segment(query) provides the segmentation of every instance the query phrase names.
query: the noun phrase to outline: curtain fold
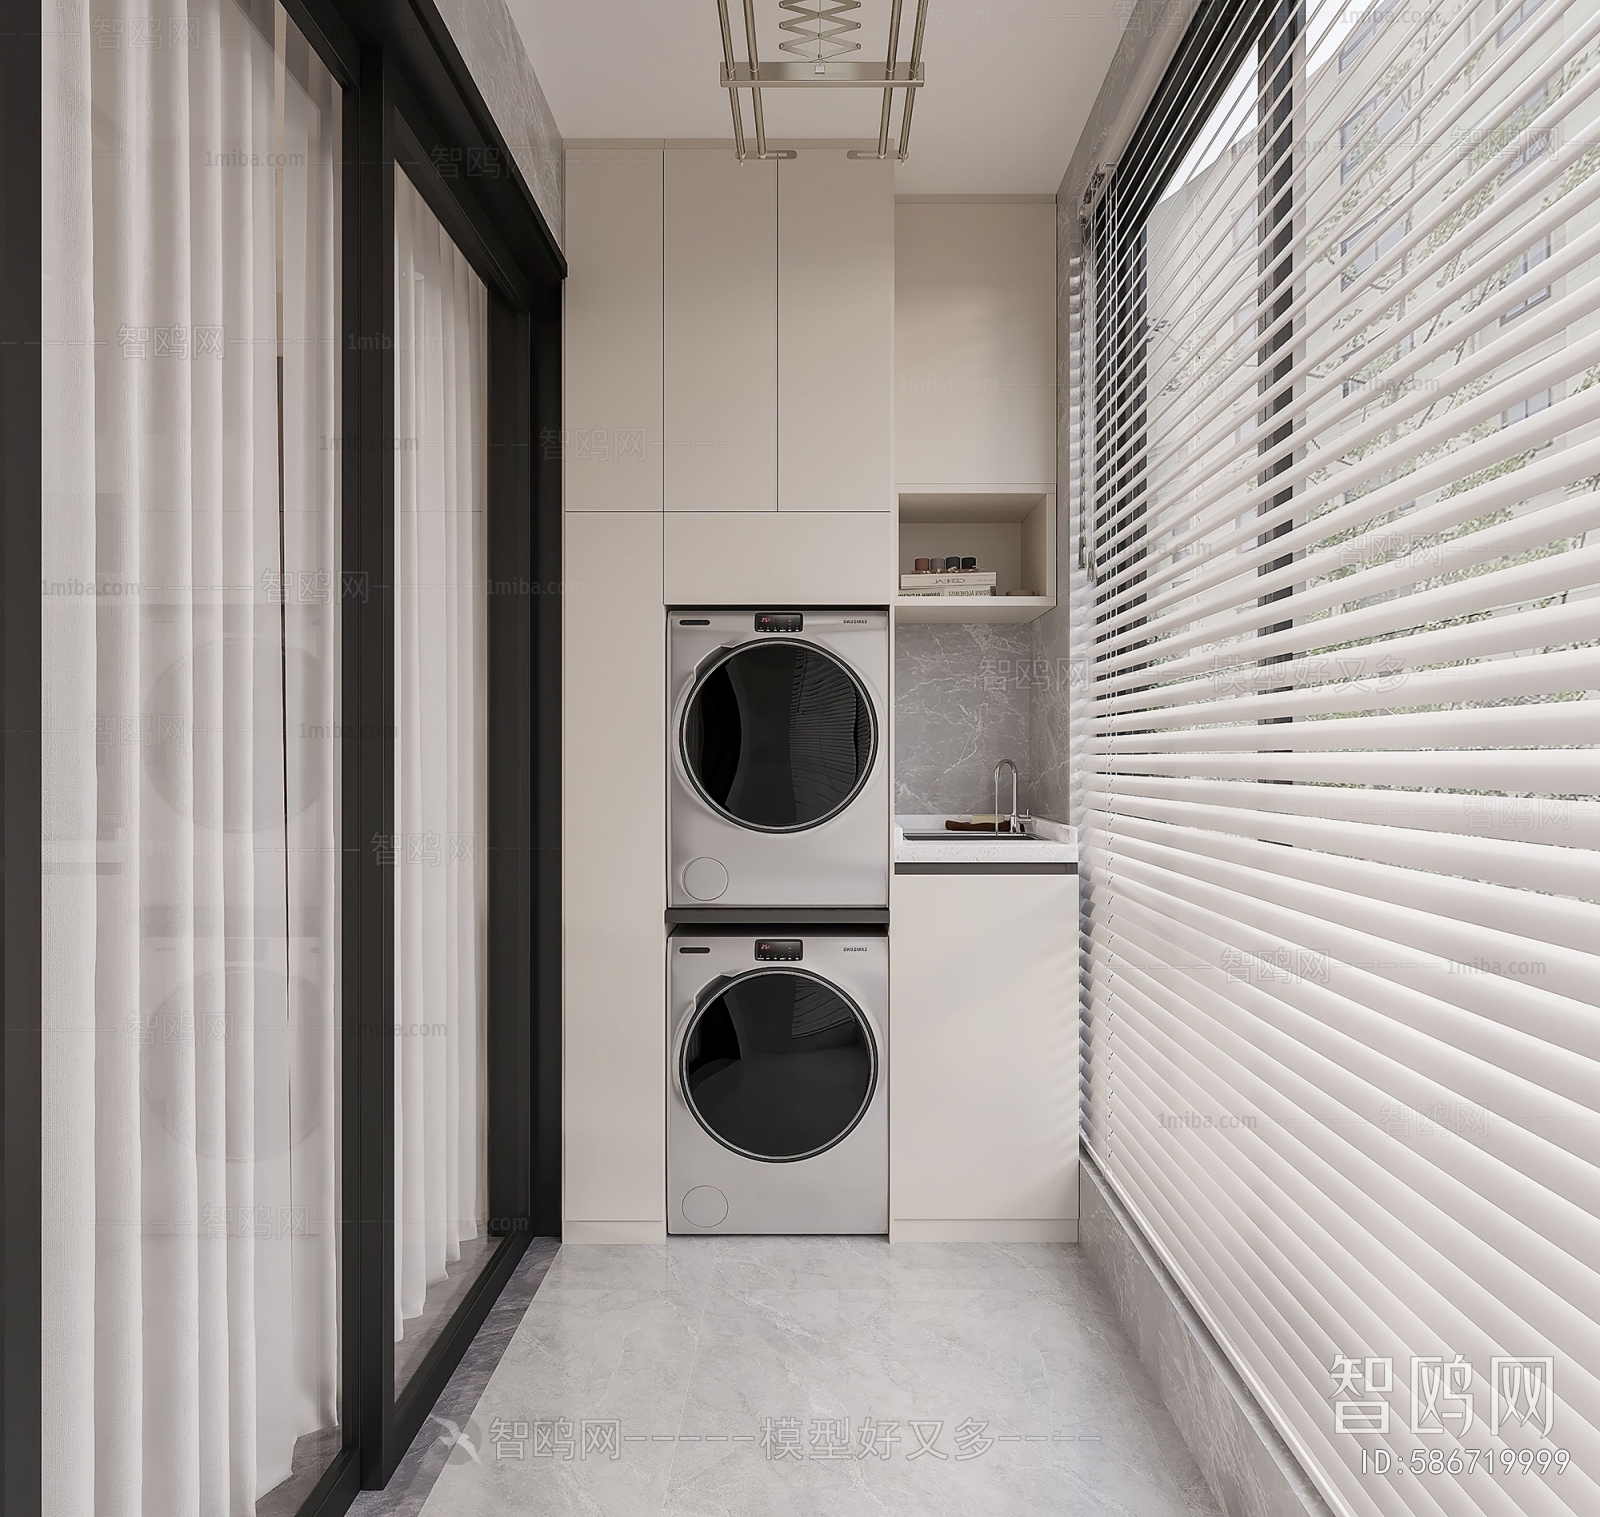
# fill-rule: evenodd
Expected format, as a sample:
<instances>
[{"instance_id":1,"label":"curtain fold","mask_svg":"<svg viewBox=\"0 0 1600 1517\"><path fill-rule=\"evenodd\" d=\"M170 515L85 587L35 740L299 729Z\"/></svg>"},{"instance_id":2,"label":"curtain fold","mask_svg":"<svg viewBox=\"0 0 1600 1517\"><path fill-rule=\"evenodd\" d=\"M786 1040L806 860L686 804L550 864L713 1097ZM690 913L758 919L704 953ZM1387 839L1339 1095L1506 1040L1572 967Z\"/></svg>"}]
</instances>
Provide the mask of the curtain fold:
<instances>
[{"instance_id":1,"label":"curtain fold","mask_svg":"<svg viewBox=\"0 0 1600 1517\"><path fill-rule=\"evenodd\" d=\"M487 290L406 175L396 169L396 930L395 1111L396 1177L395 1336L428 1310L428 1295L463 1258L462 1244L485 1237L486 1193L483 1063L485 1015L486 899L483 867L486 830L486 354Z\"/></svg>"},{"instance_id":2,"label":"curtain fold","mask_svg":"<svg viewBox=\"0 0 1600 1517\"><path fill-rule=\"evenodd\" d=\"M46 14L44 722L44 1438L48 1511L74 1517L181 1517L252 1513L258 1497L290 1476L299 1440L337 1421L336 1192L337 478L327 447L336 437L336 120L332 85L312 62L284 68L282 12L217 0L170 6L57 4Z\"/></svg>"}]
</instances>

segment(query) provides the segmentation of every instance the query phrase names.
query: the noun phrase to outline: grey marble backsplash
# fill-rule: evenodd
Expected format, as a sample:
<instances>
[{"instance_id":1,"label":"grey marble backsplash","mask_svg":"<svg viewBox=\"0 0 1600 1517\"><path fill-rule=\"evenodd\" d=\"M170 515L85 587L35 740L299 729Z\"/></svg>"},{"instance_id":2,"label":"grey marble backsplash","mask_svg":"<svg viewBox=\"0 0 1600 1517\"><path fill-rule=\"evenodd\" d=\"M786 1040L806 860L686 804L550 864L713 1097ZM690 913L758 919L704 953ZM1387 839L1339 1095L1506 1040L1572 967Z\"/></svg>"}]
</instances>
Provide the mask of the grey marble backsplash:
<instances>
[{"instance_id":1,"label":"grey marble backsplash","mask_svg":"<svg viewBox=\"0 0 1600 1517\"><path fill-rule=\"evenodd\" d=\"M898 627L895 654L896 814L989 813L993 806L993 769L999 759L1010 757L1019 767L1019 806L1030 810L1030 709L1034 640L1029 627L985 624L903 624ZM1009 775L1003 781L1001 806L1009 806Z\"/></svg>"}]
</instances>

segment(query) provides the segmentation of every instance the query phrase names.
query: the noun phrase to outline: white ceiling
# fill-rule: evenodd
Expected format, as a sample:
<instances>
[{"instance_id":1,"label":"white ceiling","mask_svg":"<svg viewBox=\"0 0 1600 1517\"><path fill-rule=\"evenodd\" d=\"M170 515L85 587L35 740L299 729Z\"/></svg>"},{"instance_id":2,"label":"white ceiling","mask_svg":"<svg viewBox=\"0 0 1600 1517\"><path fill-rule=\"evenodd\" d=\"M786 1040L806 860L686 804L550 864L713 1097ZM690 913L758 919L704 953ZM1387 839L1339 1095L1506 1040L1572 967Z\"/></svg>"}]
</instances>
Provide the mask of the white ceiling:
<instances>
[{"instance_id":1,"label":"white ceiling","mask_svg":"<svg viewBox=\"0 0 1600 1517\"><path fill-rule=\"evenodd\" d=\"M929 9L924 52L927 82L916 106L909 159L896 170L898 194L1055 193L1120 38L1126 0L936 0ZM564 138L731 138L731 114L717 72L722 55L716 0L507 0ZM875 137L881 94L850 90L764 91L769 135L777 137ZM878 62L885 54L889 0L862 0L856 60ZM763 61L778 59L778 0L755 0ZM916 0L905 0L901 53L907 54ZM741 5L731 0L737 50L742 55Z\"/></svg>"}]
</instances>

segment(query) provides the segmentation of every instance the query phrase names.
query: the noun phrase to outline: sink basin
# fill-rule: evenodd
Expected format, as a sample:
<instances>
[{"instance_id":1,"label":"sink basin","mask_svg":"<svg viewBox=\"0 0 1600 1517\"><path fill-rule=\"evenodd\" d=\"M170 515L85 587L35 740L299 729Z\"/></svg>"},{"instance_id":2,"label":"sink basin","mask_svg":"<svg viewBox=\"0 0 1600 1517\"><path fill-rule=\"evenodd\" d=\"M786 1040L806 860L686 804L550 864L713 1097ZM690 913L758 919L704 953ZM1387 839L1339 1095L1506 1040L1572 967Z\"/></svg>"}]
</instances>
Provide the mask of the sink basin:
<instances>
[{"instance_id":1,"label":"sink basin","mask_svg":"<svg viewBox=\"0 0 1600 1517\"><path fill-rule=\"evenodd\" d=\"M903 835L907 841L965 842L988 843L999 841L1041 841L1027 832L999 832L976 830L907 830Z\"/></svg>"}]
</instances>

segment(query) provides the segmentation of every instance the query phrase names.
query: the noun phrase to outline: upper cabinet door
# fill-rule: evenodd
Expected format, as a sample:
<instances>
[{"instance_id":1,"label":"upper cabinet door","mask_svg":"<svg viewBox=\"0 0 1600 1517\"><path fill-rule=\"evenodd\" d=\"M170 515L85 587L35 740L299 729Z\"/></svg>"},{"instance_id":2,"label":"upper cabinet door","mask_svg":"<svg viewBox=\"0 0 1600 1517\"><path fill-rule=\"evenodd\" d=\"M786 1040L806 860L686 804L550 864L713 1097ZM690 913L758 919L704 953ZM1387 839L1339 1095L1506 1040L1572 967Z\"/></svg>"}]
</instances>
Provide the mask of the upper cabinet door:
<instances>
[{"instance_id":1,"label":"upper cabinet door","mask_svg":"<svg viewBox=\"0 0 1600 1517\"><path fill-rule=\"evenodd\" d=\"M662 153L660 149L570 149L566 174L566 248L570 272L565 284L564 331L564 497L566 510L659 511L662 507Z\"/></svg>"},{"instance_id":2,"label":"upper cabinet door","mask_svg":"<svg viewBox=\"0 0 1600 1517\"><path fill-rule=\"evenodd\" d=\"M664 159L663 289L664 293L664 504L668 511L771 511L777 508L777 175L774 161L739 163L729 149L667 148Z\"/></svg>"},{"instance_id":3,"label":"upper cabinet door","mask_svg":"<svg viewBox=\"0 0 1600 1517\"><path fill-rule=\"evenodd\" d=\"M896 484L1049 485L1056 477L1056 207L1050 199L1029 202L901 202L896 209L895 416Z\"/></svg>"},{"instance_id":4,"label":"upper cabinet door","mask_svg":"<svg viewBox=\"0 0 1600 1517\"><path fill-rule=\"evenodd\" d=\"M802 148L798 157L778 164L778 387L779 415L778 502L780 510L887 512L892 506L892 396L894 276L894 201L892 160L849 160L844 150Z\"/></svg>"}]
</instances>

